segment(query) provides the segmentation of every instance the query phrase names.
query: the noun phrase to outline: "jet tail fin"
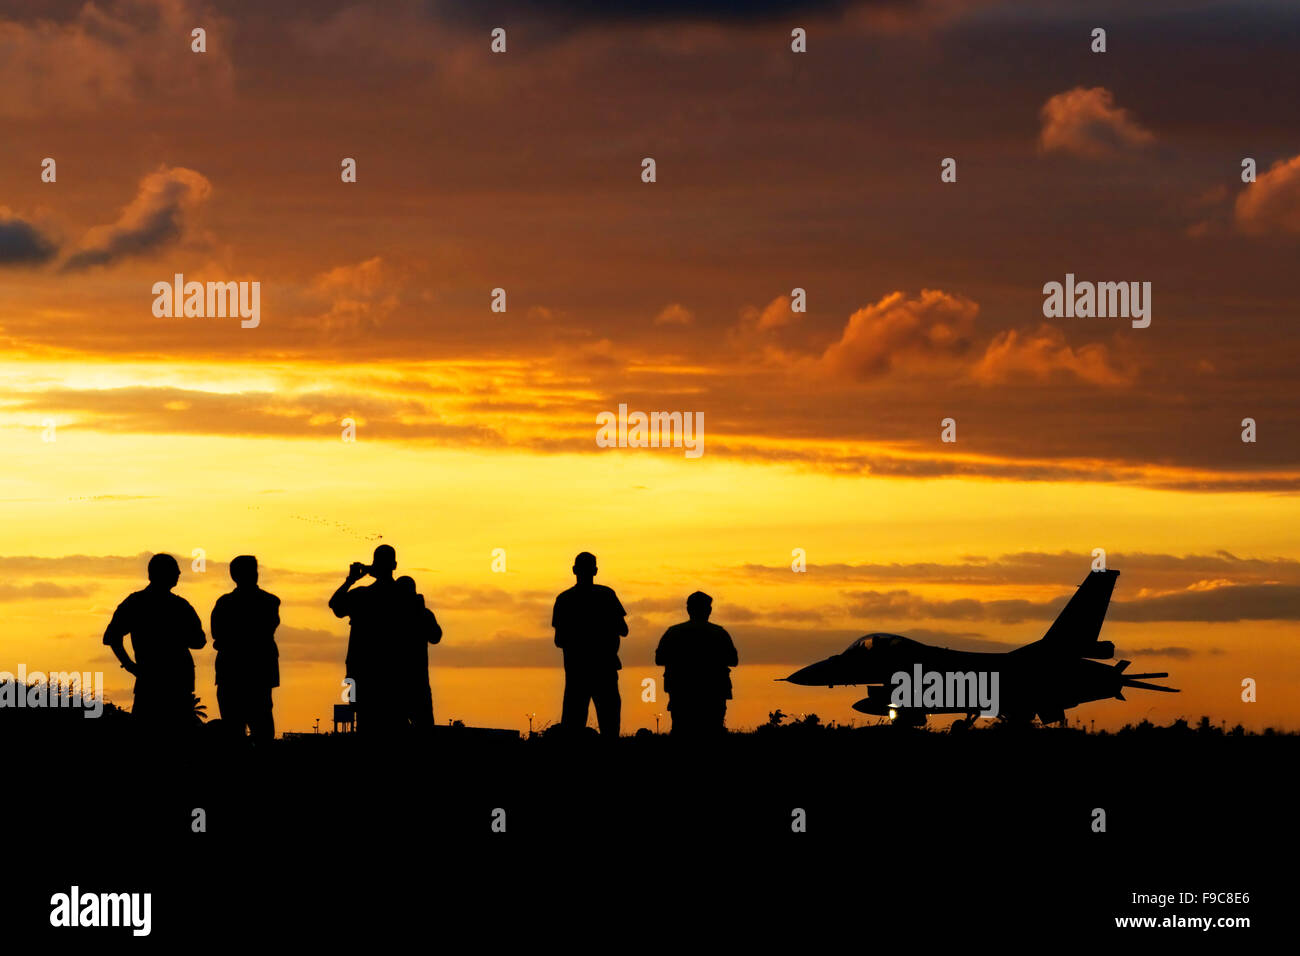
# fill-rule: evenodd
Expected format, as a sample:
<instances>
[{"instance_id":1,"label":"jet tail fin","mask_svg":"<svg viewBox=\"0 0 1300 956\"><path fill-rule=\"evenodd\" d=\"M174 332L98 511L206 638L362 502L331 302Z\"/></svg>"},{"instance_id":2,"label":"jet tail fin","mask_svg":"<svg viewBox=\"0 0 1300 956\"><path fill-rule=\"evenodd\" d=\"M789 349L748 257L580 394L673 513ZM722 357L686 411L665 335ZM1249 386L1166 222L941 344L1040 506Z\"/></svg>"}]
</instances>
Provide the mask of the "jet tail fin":
<instances>
[{"instance_id":1,"label":"jet tail fin","mask_svg":"<svg viewBox=\"0 0 1300 956\"><path fill-rule=\"evenodd\" d=\"M1114 645L1110 642L1103 642L1098 639L1119 572L1115 570L1091 571L1075 592L1038 644L1064 654L1104 660L1114 656Z\"/></svg>"}]
</instances>

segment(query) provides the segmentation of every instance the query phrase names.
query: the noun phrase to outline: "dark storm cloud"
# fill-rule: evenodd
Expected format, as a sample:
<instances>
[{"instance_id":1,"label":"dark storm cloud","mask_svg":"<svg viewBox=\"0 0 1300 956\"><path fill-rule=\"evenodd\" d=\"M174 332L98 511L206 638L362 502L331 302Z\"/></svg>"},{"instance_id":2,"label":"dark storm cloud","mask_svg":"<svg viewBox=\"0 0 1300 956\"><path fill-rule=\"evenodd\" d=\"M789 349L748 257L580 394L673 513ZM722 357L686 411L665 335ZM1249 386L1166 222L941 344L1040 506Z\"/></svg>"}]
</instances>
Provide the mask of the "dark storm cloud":
<instances>
[{"instance_id":1,"label":"dark storm cloud","mask_svg":"<svg viewBox=\"0 0 1300 956\"><path fill-rule=\"evenodd\" d=\"M57 252L58 246L52 239L46 236L35 226L13 215L6 209L0 206L0 265L38 265L51 259Z\"/></svg>"},{"instance_id":2,"label":"dark storm cloud","mask_svg":"<svg viewBox=\"0 0 1300 956\"><path fill-rule=\"evenodd\" d=\"M431 3L430 8L440 20L478 25L499 25L520 20L536 20L571 27L595 27L618 23L645 24L687 21L725 23L729 25L764 22L791 16L838 17L855 8L875 8L904 11L917 7L915 0L614 0L501 0L491 3Z\"/></svg>"},{"instance_id":3,"label":"dark storm cloud","mask_svg":"<svg viewBox=\"0 0 1300 956\"><path fill-rule=\"evenodd\" d=\"M77 271L100 265L108 265L123 257L144 254L179 240L184 233L187 213L207 199L212 187L203 175L191 169L164 167L142 178L137 196L124 208L116 223L91 229L62 267L62 271Z\"/></svg>"}]
</instances>

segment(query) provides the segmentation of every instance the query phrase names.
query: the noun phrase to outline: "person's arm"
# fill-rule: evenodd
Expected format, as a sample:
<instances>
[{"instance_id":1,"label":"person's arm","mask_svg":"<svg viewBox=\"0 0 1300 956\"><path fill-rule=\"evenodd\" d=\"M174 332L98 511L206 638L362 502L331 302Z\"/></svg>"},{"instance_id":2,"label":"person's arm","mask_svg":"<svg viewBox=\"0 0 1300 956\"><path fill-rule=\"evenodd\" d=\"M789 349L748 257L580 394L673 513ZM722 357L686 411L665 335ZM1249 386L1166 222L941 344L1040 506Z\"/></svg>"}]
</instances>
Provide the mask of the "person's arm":
<instances>
[{"instance_id":1,"label":"person's arm","mask_svg":"<svg viewBox=\"0 0 1300 956\"><path fill-rule=\"evenodd\" d=\"M124 644L124 638L131 628L127 620L127 601L124 601L116 610L104 634L103 643L111 649L123 668L130 674L136 675L138 671L136 664L127 653Z\"/></svg>"},{"instance_id":2,"label":"person's arm","mask_svg":"<svg viewBox=\"0 0 1300 956\"><path fill-rule=\"evenodd\" d=\"M670 632L666 631L657 646L654 661L657 666L667 666L668 653L666 649Z\"/></svg>"},{"instance_id":3,"label":"person's arm","mask_svg":"<svg viewBox=\"0 0 1300 956\"><path fill-rule=\"evenodd\" d=\"M210 617L210 630L214 650L221 651L227 631L226 624L227 614L226 610L227 602L226 595L222 595L215 601Z\"/></svg>"},{"instance_id":4,"label":"person's arm","mask_svg":"<svg viewBox=\"0 0 1300 956\"><path fill-rule=\"evenodd\" d=\"M428 629L428 643L436 645L442 640L443 632L432 609L425 608L424 611L426 618Z\"/></svg>"},{"instance_id":5,"label":"person's arm","mask_svg":"<svg viewBox=\"0 0 1300 956\"><path fill-rule=\"evenodd\" d=\"M349 596L349 590L363 575L359 570L358 564L354 563L350 568L345 580L330 598L328 603L331 610L338 618L347 617L351 612L351 602Z\"/></svg>"},{"instance_id":6,"label":"person's arm","mask_svg":"<svg viewBox=\"0 0 1300 956\"><path fill-rule=\"evenodd\" d=\"M553 607L552 626L555 633L554 639L555 647L564 648L563 632L565 627L561 622L561 600L558 596Z\"/></svg>"},{"instance_id":7,"label":"person's arm","mask_svg":"<svg viewBox=\"0 0 1300 956\"><path fill-rule=\"evenodd\" d=\"M618 620L619 636L628 636L629 632L626 620L626 612L618 599L616 594L611 589L610 593Z\"/></svg>"},{"instance_id":8,"label":"person's arm","mask_svg":"<svg viewBox=\"0 0 1300 956\"><path fill-rule=\"evenodd\" d=\"M186 636L187 646L192 649L202 649L206 643L206 636L203 630L201 620L192 605L185 601L185 607L188 612L185 616Z\"/></svg>"},{"instance_id":9,"label":"person's arm","mask_svg":"<svg viewBox=\"0 0 1300 956\"><path fill-rule=\"evenodd\" d=\"M721 628L723 639L725 643L724 648L726 659L726 666L730 667L734 667L738 666L738 653L730 634Z\"/></svg>"}]
</instances>

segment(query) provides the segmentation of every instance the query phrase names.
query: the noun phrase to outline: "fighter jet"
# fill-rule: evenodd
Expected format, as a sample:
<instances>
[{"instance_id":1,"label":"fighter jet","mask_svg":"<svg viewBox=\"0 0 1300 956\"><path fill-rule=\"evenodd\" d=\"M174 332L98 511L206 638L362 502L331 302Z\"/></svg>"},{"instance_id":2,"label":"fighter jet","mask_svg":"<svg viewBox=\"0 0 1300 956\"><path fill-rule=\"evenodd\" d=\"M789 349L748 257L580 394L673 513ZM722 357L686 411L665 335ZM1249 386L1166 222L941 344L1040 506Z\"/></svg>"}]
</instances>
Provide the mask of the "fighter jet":
<instances>
[{"instance_id":1,"label":"fighter jet","mask_svg":"<svg viewBox=\"0 0 1300 956\"><path fill-rule=\"evenodd\" d=\"M872 633L855 640L845 651L805 667L781 680L808 686L868 685L868 696L852 705L860 713L889 717L895 723L923 725L928 714L964 714L967 728L980 716L999 716L1013 723L1029 724L1036 715L1043 723L1065 722L1065 711L1086 702L1115 698L1123 701L1126 687L1173 693L1178 689L1147 683L1144 679L1167 678L1168 673L1125 673L1131 662L1101 663L1115 656L1114 643L1098 639L1119 571L1091 571L1041 639L1008 652L966 652L931 646L896 634Z\"/></svg>"}]
</instances>

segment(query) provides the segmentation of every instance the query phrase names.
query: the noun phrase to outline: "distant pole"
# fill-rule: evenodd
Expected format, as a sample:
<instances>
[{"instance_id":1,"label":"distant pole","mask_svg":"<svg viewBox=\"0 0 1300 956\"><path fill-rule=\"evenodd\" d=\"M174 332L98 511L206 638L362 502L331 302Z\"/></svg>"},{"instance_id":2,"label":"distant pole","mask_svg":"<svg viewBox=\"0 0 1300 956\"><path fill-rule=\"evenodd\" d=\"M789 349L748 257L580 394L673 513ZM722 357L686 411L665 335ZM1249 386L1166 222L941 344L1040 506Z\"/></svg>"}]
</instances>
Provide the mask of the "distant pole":
<instances>
[{"instance_id":1,"label":"distant pole","mask_svg":"<svg viewBox=\"0 0 1300 956\"><path fill-rule=\"evenodd\" d=\"M661 713L655 713L655 720L656 726L655 733L658 734L660 733L660 719L662 715Z\"/></svg>"},{"instance_id":2,"label":"distant pole","mask_svg":"<svg viewBox=\"0 0 1300 956\"><path fill-rule=\"evenodd\" d=\"M320 718L316 716L314 726L314 733L319 733L319 728Z\"/></svg>"},{"instance_id":3,"label":"distant pole","mask_svg":"<svg viewBox=\"0 0 1300 956\"><path fill-rule=\"evenodd\" d=\"M535 713L529 713L525 715L527 717L529 725L529 736L531 737L533 733L533 720L535 716Z\"/></svg>"}]
</instances>

